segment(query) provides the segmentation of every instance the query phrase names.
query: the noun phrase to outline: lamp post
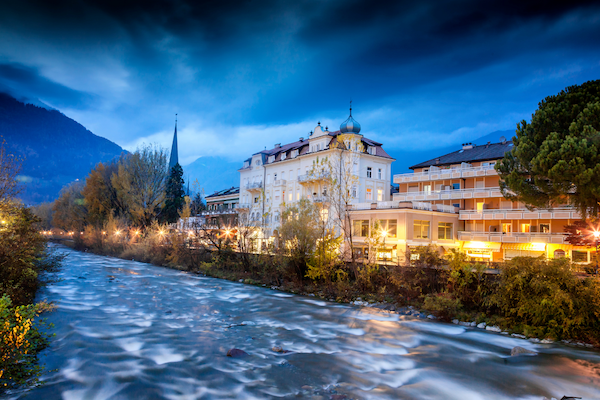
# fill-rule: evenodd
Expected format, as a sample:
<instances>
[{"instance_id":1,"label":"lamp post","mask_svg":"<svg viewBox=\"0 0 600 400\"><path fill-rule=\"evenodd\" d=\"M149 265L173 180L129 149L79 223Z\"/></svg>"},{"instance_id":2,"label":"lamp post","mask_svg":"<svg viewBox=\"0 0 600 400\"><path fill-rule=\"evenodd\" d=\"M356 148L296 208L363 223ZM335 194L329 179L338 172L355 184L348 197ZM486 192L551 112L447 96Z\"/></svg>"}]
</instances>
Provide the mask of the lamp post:
<instances>
[{"instance_id":1,"label":"lamp post","mask_svg":"<svg viewBox=\"0 0 600 400\"><path fill-rule=\"evenodd\" d=\"M596 262L594 274L597 275L598 275L598 251L600 235L600 231L595 230L593 233L594 239L595 237L596 256Z\"/></svg>"}]
</instances>

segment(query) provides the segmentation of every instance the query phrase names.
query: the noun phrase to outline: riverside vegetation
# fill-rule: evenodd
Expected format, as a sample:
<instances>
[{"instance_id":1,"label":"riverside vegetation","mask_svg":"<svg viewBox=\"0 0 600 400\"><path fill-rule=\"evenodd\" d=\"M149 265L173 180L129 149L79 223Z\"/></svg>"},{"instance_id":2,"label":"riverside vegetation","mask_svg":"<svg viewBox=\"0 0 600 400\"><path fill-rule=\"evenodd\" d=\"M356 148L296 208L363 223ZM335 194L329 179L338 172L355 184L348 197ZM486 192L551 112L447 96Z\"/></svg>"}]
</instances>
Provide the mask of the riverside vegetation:
<instances>
[{"instance_id":1,"label":"riverside vegetation","mask_svg":"<svg viewBox=\"0 0 600 400\"><path fill-rule=\"evenodd\" d=\"M233 250L234 238L213 233L214 244L208 245L196 239L203 236L201 229L191 233L166 232L164 227L156 225L144 234L121 235L107 234L107 230L86 229L83 235L74 235L75 248L102 254L151 263L219 278L272 287L294 293L311 294L341 302L348 302L359 298L372 302L385 302L397 306L412 306L425 310L446 321L457 319L499 326L508 331L542 339L563 340L575 340L600 345L600 283L598 277L579 277L572 272L570 259L551 259L524 257L515 258L500 265L498 274L487 274L485 265L468 263L463 252L455 251L442 258L434 247L423 247L416 249L419 256L411 265L384 265L341 262L327 246L283 246L258 254ZM115 232L128 232L124 226L106 225ZM285 222L281 230L285 233ZM307 243L313 241L307 236Z\"/></svg>"},{"instance_id":2,"label":"riverside vegetation","mask_svg":"<svg viewBox=\"0 0 600 400\"><path fill-rule=\"evenodd\" d=\"M18 203L14 198L18 191L16 177L20 168L19 160L5 152L4 145L0 145L0 394L17 386L25 384L36 385L43 368L38 364L37 354L49 343L48 325L39 317L41 313L52 309L51 305L43 302L34 304L34 299L37 289L48 281L49 277L47 273L56 270L60 263L61 256L47 251L46 240L39 232L37 224L38 220L28 208Z\"/></svg>"}]
</instances>

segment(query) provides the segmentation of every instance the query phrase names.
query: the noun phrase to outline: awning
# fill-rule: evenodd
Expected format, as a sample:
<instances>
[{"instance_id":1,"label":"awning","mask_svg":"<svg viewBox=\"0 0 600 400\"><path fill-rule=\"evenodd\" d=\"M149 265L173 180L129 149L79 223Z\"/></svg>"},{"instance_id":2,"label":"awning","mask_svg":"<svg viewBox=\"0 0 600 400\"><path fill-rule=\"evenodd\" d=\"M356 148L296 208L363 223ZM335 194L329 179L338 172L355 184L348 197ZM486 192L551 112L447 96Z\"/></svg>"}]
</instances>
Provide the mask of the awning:
<instances>
[{"instance_id":1,"label":"awning","mask_svg":"<svg viewBox=\"0 0 600 400\"><path fill-rule=\"evenodd\" d=\"M546 249L546 244L544 243L507 243L503 244L503 249L508 250L513 250L534 251L545 251Z\"/></svg>"},{"instance_id":2,"label":"awning","mask_svg":"<svg viewBox=\"0 0 600 400\"><path fill-rule=\"evenodd\" d=\"M492 251L495 252L499 252L501 247L501 243L490 242L468 241L470 242L465 242L464 246L463 244L463 249L484 250Z\"/></svg>"}]
</instances>

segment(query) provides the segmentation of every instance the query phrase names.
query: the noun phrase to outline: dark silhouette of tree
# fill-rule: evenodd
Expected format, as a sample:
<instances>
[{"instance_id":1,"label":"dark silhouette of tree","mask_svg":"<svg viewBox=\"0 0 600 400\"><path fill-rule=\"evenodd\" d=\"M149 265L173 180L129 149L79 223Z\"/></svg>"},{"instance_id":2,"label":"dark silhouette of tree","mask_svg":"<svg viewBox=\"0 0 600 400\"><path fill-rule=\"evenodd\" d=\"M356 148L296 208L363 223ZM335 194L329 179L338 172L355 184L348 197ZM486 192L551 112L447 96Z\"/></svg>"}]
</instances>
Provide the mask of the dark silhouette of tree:
<instances>
[{"instance_id":1,"label":"dark silhouette of tree","mask_svg":"<svg viewBox=\"0 0 600 400\"><path fill-rule=\"evenodd\" d=\"M573 224L565 226L564 230L569 235L564 239L569 243L578 246L596 246L596 238L594 235L594 231L600 231L600 226L597 221L593 221L577 220Z\"/></svg>"},{"instance_id":2,"label":"dark silhouette of tree","mask_svg":"<svg viewBox=\"0 0 600 400\"><path fill-rule=\"evenodd\" d=\"M598 216L600 196L600 79L569 87L556 95L545 98L539 105L530 122L522 121L517 127L513 150L506 153L503 159L496 167L501 179L500 186L505 197L514 200L522 201L530 207L546 208L563 204L573 204L583 216Z\"/></svg>"},{"instance_id":3,"label":"dark silhouette of tree","mask_svg":"<svg viewBox=\"0 0 600 400\"><path fill-rule=\"evenodd\" d=\"M179 217L179 213L183 207L185 202L184 197L185 197L183 173L182 167L178 163L172 167L167 182L166 189L165 204L161 215L164 222L171 223L177 222Z\"/></svg>"},{"instance_id":4,"label":"dark silhouette of tree","mask_svg":"<svg viewBox=\"0 0 600 400\"><path fill-rule=\"evenodd\" d=\"M191 203L191 210L192 216L196 216L201 212L205 210L206 206L203 198L201 194L200 193L196 193Z\"/></svg>"}]
</instances>

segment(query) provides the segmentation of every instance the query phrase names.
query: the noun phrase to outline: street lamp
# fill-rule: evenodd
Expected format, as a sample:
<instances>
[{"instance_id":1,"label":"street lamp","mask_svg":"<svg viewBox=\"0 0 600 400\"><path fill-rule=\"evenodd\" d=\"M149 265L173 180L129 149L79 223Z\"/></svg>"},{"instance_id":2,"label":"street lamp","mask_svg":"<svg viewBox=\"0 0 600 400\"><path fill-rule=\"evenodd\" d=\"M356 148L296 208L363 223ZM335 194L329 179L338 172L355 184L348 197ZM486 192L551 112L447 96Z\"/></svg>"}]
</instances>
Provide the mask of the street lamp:
<instances>
[{"instance_id":1,"label":"street lamp","mask_svg":"<svg viewBox=\"0 0 600 400\"><path fill-rule=\"evenodd\" d=\"M596 262L594 275L598 275L598 251L600 235L600 231L596 230L593 233L594 239L595 237L596 255Z\"/></svg>"}]
</instances>

